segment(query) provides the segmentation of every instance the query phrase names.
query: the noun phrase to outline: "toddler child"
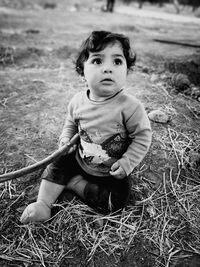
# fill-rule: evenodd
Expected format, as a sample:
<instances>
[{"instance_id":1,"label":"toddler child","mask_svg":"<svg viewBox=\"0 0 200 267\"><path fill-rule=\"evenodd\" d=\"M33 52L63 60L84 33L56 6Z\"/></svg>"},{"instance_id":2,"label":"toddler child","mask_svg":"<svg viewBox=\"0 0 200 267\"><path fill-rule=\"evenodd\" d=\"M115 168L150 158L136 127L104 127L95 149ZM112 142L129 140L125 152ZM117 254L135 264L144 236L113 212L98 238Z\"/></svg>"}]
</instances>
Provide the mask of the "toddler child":
<instances>
[{"instance_id":1,"label":"toddler child","mask_svg":"<svg viewBox=\"0 0 200 267\"><path fill-rule=\"evenodd\" d=\"M59 141L60 148L65 144L78 132L81 139L76 146L70 149L69 153L63 156L53 163L47 166L43 174L38 196L36 202L27 206L21 217L21 222L25 223L29 222L44 221L51 217L51 206L57 199L64 189L71 190L88 205L103 214L120 210L126 206L130 193L130 175L133 170L142 160L148 151L151 141L152 134L149 119L141 102L132 95L126 93L124 89L126 82L127 75L134 65L136 56L131 51L129 39L125 36L121 34L104 31L93 31L89 37L83 43L76 61L76 72L85 80L86 86L84 91L79 92L73 97L68 106L68 112L62 132Z\"/></svg>"}]
</instances>

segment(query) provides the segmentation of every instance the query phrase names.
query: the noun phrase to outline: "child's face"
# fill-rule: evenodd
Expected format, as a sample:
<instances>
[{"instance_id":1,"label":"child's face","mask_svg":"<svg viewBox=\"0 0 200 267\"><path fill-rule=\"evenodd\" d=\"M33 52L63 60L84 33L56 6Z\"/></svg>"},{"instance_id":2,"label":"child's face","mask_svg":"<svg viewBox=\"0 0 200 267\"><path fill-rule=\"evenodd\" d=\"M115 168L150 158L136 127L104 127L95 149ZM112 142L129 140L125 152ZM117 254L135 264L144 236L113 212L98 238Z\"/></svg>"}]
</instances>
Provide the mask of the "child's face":
<instances>
[{"instance_id":1,"label":"child's face","mask_svg":"<svg viewBox=\"0 0 200 267\"><path fill-rule=\"evenodd\" d=\"M88 60L84 62L84 76L90 91L90 98L97 101L99 100L103 100L110 97L118 92L125 85L127 76L127 65L122 48L119 42L115 42L117 43L107 45L104 50L97 52L90 52Z\"/></svg>"}]
</instances>

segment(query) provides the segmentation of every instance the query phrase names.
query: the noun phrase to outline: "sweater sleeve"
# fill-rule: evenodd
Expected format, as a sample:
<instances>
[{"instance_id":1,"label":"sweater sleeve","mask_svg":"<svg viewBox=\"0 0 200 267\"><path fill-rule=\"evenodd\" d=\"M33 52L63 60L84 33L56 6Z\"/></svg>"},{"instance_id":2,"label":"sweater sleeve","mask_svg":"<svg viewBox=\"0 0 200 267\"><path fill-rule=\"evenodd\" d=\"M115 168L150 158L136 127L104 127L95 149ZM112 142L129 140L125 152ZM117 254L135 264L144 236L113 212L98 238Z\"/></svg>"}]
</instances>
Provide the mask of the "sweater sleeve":
<instances>
[{"instance_id":1,"label":"sweater sleeve","mask_svg":"<svg viewBox=\"0 0 200 267\"><path fill-rule=\"evenodd\" d=\"M140 163L147 153L150 146L152 137L152 133L149 119L148 118L147 114L143 106L139 101L138 104L135 110L131 115L130 110L128 110L128 114L125 114L125 122L129 135L128 135L131 141L129 146L127 150L118 161L120 165L124 170L125 171L127 176L131 173L136 166Z\"/></svg>"},{"instance_id":2,"label":"sweater sleeve","mask_svg":"<svg viewBox=\"0 0 200 267\"><path fill-rule=\"evenodd\" d=\"M73 117L73 102L71 101L68 106L68 113L66 118L65 121L62 132L59 138L59 141L60 143L63 138L68 138L69 140L78 132L78 128Z\"/></svg>"}]
</instances>

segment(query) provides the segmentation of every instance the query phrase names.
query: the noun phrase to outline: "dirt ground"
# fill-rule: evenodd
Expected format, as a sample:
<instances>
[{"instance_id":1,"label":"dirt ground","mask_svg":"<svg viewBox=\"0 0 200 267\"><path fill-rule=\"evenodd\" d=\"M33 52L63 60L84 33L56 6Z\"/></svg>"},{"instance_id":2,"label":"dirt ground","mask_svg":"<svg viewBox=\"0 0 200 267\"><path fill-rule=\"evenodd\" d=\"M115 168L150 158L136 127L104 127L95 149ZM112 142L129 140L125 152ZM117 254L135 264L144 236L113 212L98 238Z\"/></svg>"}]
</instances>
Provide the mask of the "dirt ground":
<instances>
[{"instance_id":1,"label":"dirt ground","mask_svg":"<svg viewBox=\"0 0 200 267\"><path fill-rule=\"evenodd\" d=\"M82 82L75 72L73 61L83 39L93 30L110 30L128 35L137 56L137 62L134 71L129 74L127 90L142 101L148 113L161 109L168 118L164 123L152 121L153 139L150 151L133 175L138 182L132 184L138 195L138 200L144 209L136 233L131 232L132 239L126 242L124 237L119 241L111 238L108 247L114 246L110 253L97 242L84 247L76 233L64 244L72 249L69 256L65 249L60 259L51 258L42 252L29 257L25 249L28 242L21 248L26 229L18 221L24 207L35 198L41 172L34 173L18 179L0 184L0 266L114 266L153 267L158 266L195 267L200 266L200 211L199 207L200 187L200 45L200 19L197 10L194 15L188 6L184 8L182 14L176 15L172 6L168 5L160 8L146 4L142 10L138 10L135 4L127 7L117 2L114 14L100 11L104 1L42 0L33 1L17 0L0 0L0 173L13 171L41 160L56 150L58 138L62 128L69 100L77 92L83 88ZM34 228L35 234L49 227L30 226L28 233ZM177 73L185 75L181 79L177 85ZM52 251L60 252L59 248L52 247ZM47 239L43 235L43 241L50 246ZM95 247L102 248L91 254ZM35 248L41 243L36 239ZM15 253L20 248L20 255ZM138 190L141 185L142 191Z\"/></svg>"}]
</instances>

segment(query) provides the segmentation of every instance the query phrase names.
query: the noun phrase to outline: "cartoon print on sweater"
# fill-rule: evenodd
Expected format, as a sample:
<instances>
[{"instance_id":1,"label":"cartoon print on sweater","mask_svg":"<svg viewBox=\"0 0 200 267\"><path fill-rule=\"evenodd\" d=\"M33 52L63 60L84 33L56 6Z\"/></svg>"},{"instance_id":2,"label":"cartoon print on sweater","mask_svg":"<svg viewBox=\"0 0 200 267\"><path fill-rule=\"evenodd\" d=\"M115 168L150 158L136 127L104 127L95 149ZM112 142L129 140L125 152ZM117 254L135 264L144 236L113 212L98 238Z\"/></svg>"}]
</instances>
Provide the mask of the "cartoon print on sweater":
<instances>
[{"instance_id":1,"label":"cartoon print on sweater","mask_svg":"<svg viewBox=\"0 0 200 267\"><path fill-rule=\"evenodd\" d=\"M108 166L121 157L123 153L127 150L128 147L130 142L127 141L126 136L121 135L123 134L118 133L112 136L107 139L101 144L97 144L93 142L92 138L88 135L86 131L82 130L80 132L81 141L80 142L80 155L88 165L89 164L99 165L103 164Z\"/></svg>"},{"instance_id":2,"label":"cartoon print on sweater","mask_svg":"<svg viewBox=\"0 0 200 267\"><path fill-rule=\"evenodd\" d=\"M102 149L107 151L107 152L110 157L121 158L122 154L124 154L126 151L130 143L130 141L131 140L127 139L126 134L118 133L105 140L102 144Z\"/></svg>"}]
</instances>

